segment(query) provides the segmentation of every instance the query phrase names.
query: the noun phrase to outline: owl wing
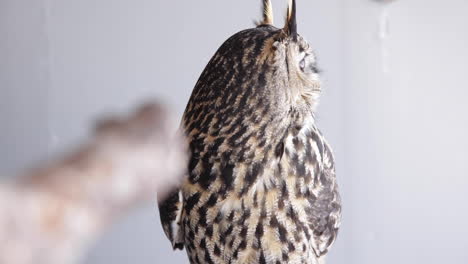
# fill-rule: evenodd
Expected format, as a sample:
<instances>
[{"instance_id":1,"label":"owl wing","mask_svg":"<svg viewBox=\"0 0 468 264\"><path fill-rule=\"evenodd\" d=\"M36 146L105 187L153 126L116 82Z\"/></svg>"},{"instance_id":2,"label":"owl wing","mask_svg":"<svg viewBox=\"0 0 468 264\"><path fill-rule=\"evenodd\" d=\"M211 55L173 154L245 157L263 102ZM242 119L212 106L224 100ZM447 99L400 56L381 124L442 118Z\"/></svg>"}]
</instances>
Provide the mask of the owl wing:
<instances>
[{"instance_id":1,"label":"owl wing","mask_svg":"<svg viewBox=\"0 0 468 264\"><path fill-rule=\"evenodd\" d=\"M335 167L333 154L330 147L320 134L319 136L320 140L316 144L320 145L319 148L321 159L321 168L317 173L313 189L313 193L317 194L309 198L310 205L309 222L313 230L313 238L312 245L318 258L325 255L335 240L336 239L341 222L341 200L338 191L338 187L336 181Z\"/></svg>"},{"instance_id":2,"label":"owl wing","mask_svg":"<svg viewBox=\"0 0 468 264\"><path fill-rule=\"evenodd\" d=\"M160 218L164 231L166 235L170 241L174 250L178 249L181 250L184 248L184 235L182 221L183 213L182 215L183 207L183 195L181 190L177 190L172 193L165 199L160 202L159 205Z\"/></svg>"}]
</instances>

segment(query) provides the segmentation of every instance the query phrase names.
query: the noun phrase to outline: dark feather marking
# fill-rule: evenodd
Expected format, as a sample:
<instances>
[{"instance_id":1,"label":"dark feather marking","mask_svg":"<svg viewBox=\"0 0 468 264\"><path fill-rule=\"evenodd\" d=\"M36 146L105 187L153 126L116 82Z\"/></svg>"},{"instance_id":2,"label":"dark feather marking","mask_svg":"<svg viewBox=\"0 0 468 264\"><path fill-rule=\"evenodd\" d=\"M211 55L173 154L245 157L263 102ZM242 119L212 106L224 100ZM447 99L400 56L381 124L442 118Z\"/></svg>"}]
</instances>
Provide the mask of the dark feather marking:
<instances>
[{"instance_id":1,"label":"dark feather marking","mask_svg":"<svg viewBox=\"0 0 468 264\"><path fill-rule=\"evenodd\" d=\"M209 225L206 227L205 234L208 238L212 238L213 234L213 226L211 225Z\"/></svg>"},{"instance_id":2,"label":"dark feather marking","mask_svg":"<svg viewBox=\"0 0 468 264\"><path fill-rule=\"evenodd\" d=\"M229 137L229 142L231 146L235 146L237 145L236 142L240 137L245 136L246 131L247 133L248 127L245 125L244 125L230 138Z\"/></svg>"},{"instance_id":3,"label":"dark feather marking","mask_svg":"<svg viewBox=\"0 0 468 264\"><path fill-rule=\"evenodd\" d=\"M283 226L284 225L278 224L278 232L280 240L283 243L287 243L287 231L285 227Z\"/></svg>"},{"instance_id":4,"label":"dark feather marking","mask_svg":"<svg viewBox=\"0 0 468 264\"><path fill-rule=\"evenodd\" d=\"M263 236L264 232L262 221L259 221L256 228L255 234L258 239L259 239Z\"/></svg>"},{"instance_id":5,"label":"dark feather marking","mask_svg":"<svg viewBox=\"0 0 468 264\"><path fill-rule=\"evenodd\" d=\"M203 168L203 169L199 176L198 182L202 188L207 189L216 178L215 175L213 175L211 174L212 166L208 159L209 159L209 155L205 155L202 160Z\"/></svg>"},{"instance_id":6,"label":"dark feather marking","mask_svg":"<svg viewBox=\"0 0 468 264\"><path fill-rule=\"evenodd\" d=\"M247 183L247 186L251 187L253 183L257 180L258 176L262 174L264 168L262 164L258 163L254 163L249 171L246 175L245 179Z\"/></svg>"},{"instance_id":7,"label":"dark feather marking","mask_svg":"<svg viewBox=\"0 0 468 264\"><path fill-rule=\"evenodd\" d=\"M261 264L266 264L266 261L263 251L261 251L259 262Z\"/></svg>"},{"instance_id":8,"label":"dark feather marking","mask_svg":"<svg viewBox=\"0 0 468 264\"><path fill-rule=\"evenodd\" d=\"M230 164L227 164L222 170L221 174L221 178L223 182L224 186L225 189L228 190L232 189L233 187L232 183L234 179L233 174L234 169L234 165Z\"/></svg>"},{"instance_id":9,"label":"dark feather marking","mask_svg":"<svg viewBox=\"0 0 468 264\"><path fill-rule=\"evenodd\" d=\"M185 205L185 211L187 214L190 213L190 212L198 202L201 196L201 194L199 193L195 193L186 200Z\"/></svg>"},{"instance_id":10,"label":"dark feather marking","mask_svg":"<svg viewBox=\"0 0 468 264\"><path fill-rule=\"evenodd\" d=\"M298 177L304 177L306 176L305 171L305 167L303 162L299 162L297 163L296 164L296 172Z\"/></svg>"},{"instance_id":11,"label":"dark feather marking","mask_svg":"<svg viewBox=\"0 0 468 264\"><path fill-rule=\"evenodd\" d=\"M279 144L278 144L275 150L275 154L277 158L278 157L281 160L283 156L284 152L284 143L282 142Z\"/></svg>"},{"instance_id":12,"label":"dark feather marking","mask_svg":"<svg viewBox=\"0 0 468 264\"><path fill-rule=\"evenodd\" d=\"M199 219L198 222L200 224L196 226L202 226L200 227L206 228L208 224L207 221L206 216L207 212L205 204L204 206L201 206L198 210L199 215Z\"/></svg>"},{"instance_id":13,"label":"dark feather marking","mask_svg":"<svg viewBox=\"0 0 468 264\"><path fill-rule=\"evenodd\" d=\"M290 252L294 252L296 250L294 244L292 242L288 242L288 251Z\"/></svg>"},{"instance_id":14,"label":"dark feather marking","mask_svg":"<svg viewBox=\"0 0 468 264\"><path fill-rule=\"evenodd\" d=\"M206 204L207 207L209 208L215 206L217 202L218 197L216 193L215 193L211 194L211 195Z\"/></svg>"},{"instance_id":15,"label":"dark feather marking","mask_svg":"<svg viewBox=\"0 0 468 264\"><path fill-rule=\"evenodd\" d=\"M221 255L221 251L218 245L216 243L214 249L214 254L219 257Z\"/></svg>"}]
</instances>

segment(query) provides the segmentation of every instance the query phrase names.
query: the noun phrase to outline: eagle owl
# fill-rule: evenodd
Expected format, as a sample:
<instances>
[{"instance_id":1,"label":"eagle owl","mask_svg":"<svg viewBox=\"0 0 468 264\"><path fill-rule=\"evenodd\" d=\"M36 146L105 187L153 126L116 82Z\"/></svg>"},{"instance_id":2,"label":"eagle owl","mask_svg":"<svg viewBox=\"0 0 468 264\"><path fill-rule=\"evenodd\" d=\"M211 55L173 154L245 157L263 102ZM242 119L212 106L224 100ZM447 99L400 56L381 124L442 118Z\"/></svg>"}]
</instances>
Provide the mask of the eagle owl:
<instances>
[{"instance_id":1,"label":"eagle owl","mask_svg":"<svg viewBox=\"0 0 468 264\"><path fill-rule=\"evenodd\" d=\"M321 84L315 56L308 42L297 33L296 12L296 2L290 0L286 17L286 25L282 28L273 27L273 15L271 1L265 0L263 4L263 20L254 28L244 30L230 37L219 49L205 68L193 91L182 120L182 128L188 140L190 156L187 166L187 177L176 192L160 202L160 213L164 231L172 243L174 249L186 249L191 263L240 264L271 263L303 263L312 264L323 263L323 259L336 237L340 225L341 207L335 175L334 158L330 147L317 127L314 114L321 89Z\"/></svg>"}]
</instances>

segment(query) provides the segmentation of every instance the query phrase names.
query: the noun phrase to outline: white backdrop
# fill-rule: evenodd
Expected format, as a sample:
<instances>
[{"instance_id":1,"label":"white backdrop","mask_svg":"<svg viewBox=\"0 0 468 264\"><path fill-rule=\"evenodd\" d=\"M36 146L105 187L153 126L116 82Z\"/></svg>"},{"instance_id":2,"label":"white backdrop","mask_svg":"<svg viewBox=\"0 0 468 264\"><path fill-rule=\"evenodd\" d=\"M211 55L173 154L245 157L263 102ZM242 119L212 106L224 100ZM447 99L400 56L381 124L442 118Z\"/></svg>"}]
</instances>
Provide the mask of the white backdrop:
<instances>
[{"instance_id":1,"label":"white backdrop","mask_svg":"<svg viewBox=\"0 0 468 264\"><path fill-rule=\"evenodd\" d=\"M346 246L352 263L450 263L457 264L468 263L468 195L468 106L466 102L468 85L467 73L468 65L468 1L458 0L439 1L435 0L397 0L387 7L388 33L379 36L379 24L385 11L383 6L363 1L349 1L345 2L344 48L345 116L345 176L348 180L347 222L351 230L350 241Z\"/></svg>"},{"instance_id":2,"label":"white backdrop","mask_svg":"<svg viewBox=\"0 0 468 264\"><path fill-rule=\"evenodd\" d=\"M318 116L320 126L335 149L344 207L343 227L338 241L331 253L329 263L383 264L404 263L464 264L468 262L468 215L466 202L468 154L468 107L466 102L468 83L464 73L468 65L468 2L464 0L398 0L388 5L369 0L298 0L299 30L316 49L324 75L325 90ZM198 76L221 43L235 32L253 25L252 20L260 18L260 1L236 0L172 1L140 0L0 0L0 171L9 174L61 150L85 137L91 121L104 112L126 110L145 99L157 97L165 100L180 117ZM139 210L112 228L99 242L84 263L187 263L184 253L173 253L161 230L155 203ZM276 24L282 26L286 1L275 0Z\"/></svg>"}]
</instances>

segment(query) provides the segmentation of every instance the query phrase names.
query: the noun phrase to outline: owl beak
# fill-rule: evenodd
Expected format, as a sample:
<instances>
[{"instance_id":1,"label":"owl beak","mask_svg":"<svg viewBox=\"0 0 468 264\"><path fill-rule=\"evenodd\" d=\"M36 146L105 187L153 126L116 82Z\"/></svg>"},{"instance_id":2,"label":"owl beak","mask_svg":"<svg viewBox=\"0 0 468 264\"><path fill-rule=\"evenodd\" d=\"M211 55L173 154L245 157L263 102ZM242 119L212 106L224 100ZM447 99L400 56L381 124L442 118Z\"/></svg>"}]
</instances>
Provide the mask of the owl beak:
<instances>
[{"instance_id":1,"label":"owl beak","mask_svg":"<svg viewBox=\"0 0 468 264\"><path fill-rule=\"evenodd\" d=\"M297 41L297 35L298 37L297 30L296 10L296 1L294 0L289 0L289 2L288 6L285 26L284 31L295 41Z\"/></svg>"}]
</instances>

